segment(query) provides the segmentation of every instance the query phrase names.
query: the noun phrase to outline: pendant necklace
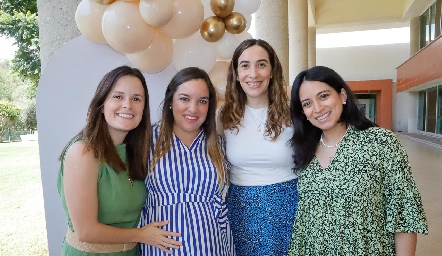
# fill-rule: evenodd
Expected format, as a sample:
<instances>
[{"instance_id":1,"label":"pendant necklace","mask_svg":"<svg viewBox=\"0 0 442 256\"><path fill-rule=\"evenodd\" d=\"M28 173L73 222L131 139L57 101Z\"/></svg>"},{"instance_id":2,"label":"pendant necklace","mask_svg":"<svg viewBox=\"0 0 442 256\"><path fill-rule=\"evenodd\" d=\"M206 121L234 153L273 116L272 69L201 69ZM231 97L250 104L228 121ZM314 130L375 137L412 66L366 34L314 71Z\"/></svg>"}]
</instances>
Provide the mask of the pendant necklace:
<instances>
[{"instance_id":1,"label":"pendant necklace","mask_svg":"<svg viewBox=\"0 0 442 256\"><path fill-rule=\"evenodd\" d=\"M250 107L246 106L246 110L248 111L252 118L254 122L257 126L257 132L261 132L261 126L264 122L265 124L264 120L266 116L264 115L260 118L262 119L258 119L252 111L251 109L250 111Z\"/></svg>"}]
</instances>

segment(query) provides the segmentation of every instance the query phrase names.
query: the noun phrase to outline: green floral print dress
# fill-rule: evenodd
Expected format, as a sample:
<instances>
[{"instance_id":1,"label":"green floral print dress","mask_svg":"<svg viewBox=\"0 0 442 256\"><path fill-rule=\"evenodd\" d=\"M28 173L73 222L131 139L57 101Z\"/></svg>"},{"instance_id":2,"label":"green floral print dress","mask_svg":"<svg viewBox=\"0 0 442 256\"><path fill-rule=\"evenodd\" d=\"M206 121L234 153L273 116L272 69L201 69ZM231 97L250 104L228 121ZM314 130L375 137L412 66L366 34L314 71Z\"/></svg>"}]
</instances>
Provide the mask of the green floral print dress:
<instances>
[{"instance_id":1,"label":"green floral print dress","mask_svg":"<svg viewBox=\"0 0 442 256\"><path fill-rule=\"evenodd\" d=\"M350 126L330 165L323 169L315 156L306 168L299 170L299 205L288 255L391 255L395 255L395 249L394 236L396 232L428 234L428 229L420 195L413 179L406 152L397 139L393 132L379 127L373 127L363 131L358 130Z\"/></svg>"}]
</instances>

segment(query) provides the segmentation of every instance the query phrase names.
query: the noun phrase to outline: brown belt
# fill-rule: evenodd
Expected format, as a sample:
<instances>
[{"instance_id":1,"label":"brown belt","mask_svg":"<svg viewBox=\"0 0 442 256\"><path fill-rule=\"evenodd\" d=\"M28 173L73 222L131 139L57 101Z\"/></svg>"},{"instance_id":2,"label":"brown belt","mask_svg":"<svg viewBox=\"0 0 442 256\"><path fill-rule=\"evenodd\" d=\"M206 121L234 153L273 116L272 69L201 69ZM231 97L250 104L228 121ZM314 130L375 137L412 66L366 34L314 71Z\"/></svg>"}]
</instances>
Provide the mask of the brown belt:
<instances>
[{"instance_id":1,"label":"brown belt","mask_svg":"<svg viewBox=\"0 0 442 256\"><path fill-rule=\"evenodd\" d=\"M84 252L101 253L107 253L122 252L131 250L138 244L136 243L113 244L105 244L91 243L83 242L79 241L76 235L68 228L68 230L66 236L66 242L71 246L76 249Z\"/></svg>"}]
</instances>

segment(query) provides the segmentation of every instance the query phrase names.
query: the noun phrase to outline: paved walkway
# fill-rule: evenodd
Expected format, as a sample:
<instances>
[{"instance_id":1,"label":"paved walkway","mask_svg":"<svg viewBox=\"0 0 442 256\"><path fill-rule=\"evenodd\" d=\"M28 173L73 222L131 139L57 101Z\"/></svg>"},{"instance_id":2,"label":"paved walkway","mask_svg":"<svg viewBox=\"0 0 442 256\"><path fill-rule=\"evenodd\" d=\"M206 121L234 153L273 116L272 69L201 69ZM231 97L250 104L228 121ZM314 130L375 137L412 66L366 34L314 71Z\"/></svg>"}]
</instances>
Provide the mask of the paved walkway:
<instances>
[{"instance_id":1,"label":"paved walkway","mask_svg":"<svg viewBox=\"0 0 442 256\"><path fill-rule=\"evenodd\" d=\"M412 169L413 176L420 191L425 211L429 226L429 235L418 235L418 239L416 256L435 256L442 255L442 165L442 137L436 136L431 136L419 134L411 134L397 133L399 139L407 151Z\"/></svg>"}]
</instances>

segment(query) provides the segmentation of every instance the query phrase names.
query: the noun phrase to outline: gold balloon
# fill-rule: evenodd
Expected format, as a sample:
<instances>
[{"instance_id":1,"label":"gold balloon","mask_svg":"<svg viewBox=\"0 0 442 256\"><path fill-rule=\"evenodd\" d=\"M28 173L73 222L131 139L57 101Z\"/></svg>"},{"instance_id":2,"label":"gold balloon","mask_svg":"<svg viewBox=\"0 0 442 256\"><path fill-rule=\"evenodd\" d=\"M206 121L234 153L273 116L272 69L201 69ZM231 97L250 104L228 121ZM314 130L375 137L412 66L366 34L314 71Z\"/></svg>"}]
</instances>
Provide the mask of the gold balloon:
<instances>
[{"instance_id":1,"label":"gold balloon","mask_svg":"<svg viewBox=\"0 0 442 256\"><path fill-rule=\"evenodd\" d=\"M115 2L115 0L96 0L96 2L100 3L98 4L106 5L113 4L111 3Z\"/></svg>"},{"instance_id":2,"label":"gold balloon","mask_svg":"<svg viewBox=\"0 0 442 256\"><path fill-rule=\"evenodd\" d=\"M224 18L231 14L234 8L235 1L233 0L210 0L210 5L212 10L215 15L221 18Z\"/></svg>"},{"instance_id":3,"label":"gold balloon","mask_svg":"<svg viewBox=\"0 0 442 256\"><path fill-rule=\"evenodd\" d=\"M204 20L200 28L200 33L203 39L204 39L209 42L215 42L217 41L224 35L225 31L225 27L224 23L222 19L216 16L211 16Z\"/></svg>"},{"instance_id":4,"label":"gold balloon","mask_svg":"<svg viewBox=\"0 0 442 256\"><path fill-rule=\"evenodd\" d=\"M242 33L245 29L247 24L247 21L244 16L240 13L236 12L232 12L230 15L223 19L225 25L225 29L229 32L233 34L238 34Z\"/></svg>"}]
</instances>

